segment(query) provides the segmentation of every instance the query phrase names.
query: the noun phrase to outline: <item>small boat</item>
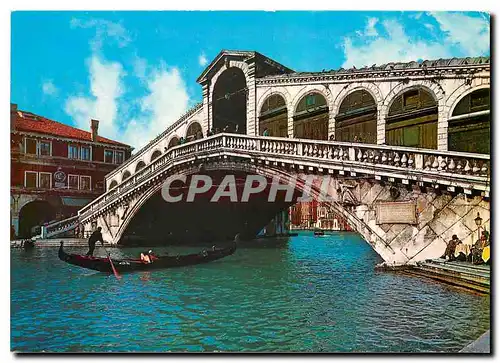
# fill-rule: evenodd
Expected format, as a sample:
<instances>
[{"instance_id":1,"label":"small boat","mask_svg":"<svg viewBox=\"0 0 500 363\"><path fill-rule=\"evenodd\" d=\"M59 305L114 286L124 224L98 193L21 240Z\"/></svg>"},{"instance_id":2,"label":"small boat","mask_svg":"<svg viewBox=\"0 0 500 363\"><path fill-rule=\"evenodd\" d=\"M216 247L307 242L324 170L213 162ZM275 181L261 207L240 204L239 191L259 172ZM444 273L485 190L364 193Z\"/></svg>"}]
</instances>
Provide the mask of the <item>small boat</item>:
<instances>
[{"instance_id":1,"label":"small boat","mask_svg":"<svg viewBox=\"0 0 500 363\"><path fill-rule=\"evenodd\" d=\"M315 232L314 230L314 235L317 236L324 236L324 232L320 230L316 230Z\"/></svg>"},{"instance_id":2,"label":"small boat","mask_svg":"<svg viewBox=\"0 0 500 363\"><path fill-rule=\"evenodd\" d=\"M200 264L217 260L233 254L236 249L236 242L232 246L222 249L204 250L199 253L193 254L174 256L158 256L152 263L147 263L139 259L127 259L121 260L115 259L111 259L116 270L120 272L144 271L158 269L177 267ZM109 258L105 257L97 257L66 253L63 248L63 242L61 242L58 254L59 259L70 264L93 270L111 274L113 271Z\"/></svg>"}]
</instances>

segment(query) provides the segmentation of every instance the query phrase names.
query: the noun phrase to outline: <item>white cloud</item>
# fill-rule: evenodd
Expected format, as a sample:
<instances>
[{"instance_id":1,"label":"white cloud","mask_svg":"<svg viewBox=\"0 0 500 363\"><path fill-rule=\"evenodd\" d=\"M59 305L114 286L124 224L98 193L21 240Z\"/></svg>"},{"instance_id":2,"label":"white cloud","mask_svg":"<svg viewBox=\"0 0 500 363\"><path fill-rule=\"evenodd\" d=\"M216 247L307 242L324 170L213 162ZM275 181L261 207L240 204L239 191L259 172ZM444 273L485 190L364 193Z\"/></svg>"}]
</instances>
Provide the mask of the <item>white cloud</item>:
<instances>
[{"instance_id":1,"label":"white cloud","mask_svg":"<svg viewBox=\"0 0 500 363\"><path fill-rule=\"evenodd\" d=\"M71 28L95 28L95 36L90 42L91 49L95 52L101 49L104 42L105 41L113 40L121 48L127 46L131 41L131 37L125 28L119 23L114 23L110 21L101 19L95 19L83 20L76 18L72 18L70 22Z\"/></svg>"},{"instance_id":2,"label":"white cloud","mask_svg":"<svg viewBox=\"0 0 500 363\"><path fill-rule=\"evenodd\" d=\"M379 18L373 18L373 17L368 19L364 34L366 36L377 36L378 34L377 30L375 28L376 23L377 25L378 19Z\"/></svg>"},{"instance_id":3,"label":"white cloud","mask_svg":"<svg viewBox=\"0 0 500 363\"><path fill-rule=\"evenodd\" d=\"M42 92L46 95L53 96L57 94L58 92L58 90L52 80L47 80L42 83Z\"/></svg>"},{"instance_id":4,"label":"white cloud","mask_svg":"<svg viewBox=\"0 0 500 363\"><path fill-rule=\"evenodd\" d=\"M65 112L74 118L78 127L88 131L91 118L100 120L99 129L99 134L109 138L115 138L119 137L117 114L118 114L118 102L124 91L124 86L122 80L126 73L120 63L114 62L109 62L93 54L88 63L90 83L90 96L70 96L66 101L65 108Z\"/></svg>"},{"instance_id":5,"label":"white cloud","mask_svg":"<svg viewBox=\"0 0 500 363\"><path fill-rule=\"evenodd\" d=\"M430 13L436 20L439 26L442 39L430 38L414 38L407 34L402 24L395 19L387 19L381 22L383 33L368 39L361 36L345 37L342 45L346 59L342 67L349 68L354 66L360 67L399 61L405 62L420 59L436 59L457 56L476 56L484 54L489 51L489 20L484 18L478 18L456 13ZM363 32L357 30L356 34L366 35L367 31L377 32L375 26L378 22L369 17ZM424 24L427 32L431 29ZM460 50L457 55L457 46Z\"/></svg>"},{"instance_id":6,"label":"white cloud","mask_svg":"<svg viewBox=\"0 0 500 363\"><path fill-rule=\"evenodd\" d=\"M132 56L132 72L128 75L121 63L107 60L101 53L103 42L111 39L121 47L126 46L131 40L126 29L122 25L103 20L95 19L84 22L78 19L71 19L71 27L95 28L95 35L89 42L92 52L87 64L89 75L90 88L87 94L73 95L67 98L64 111L75 119L77 127L86 130L90 130L90 119L99 119L99 135L129 144L138 150L181 116L188 109L189 98L186 86L177 67L167 67L163 61L157 66L148 64L147 60L137 55ZM130 105L140 105L138 110ZM135 95L137 99L131 99L130 95Z\"/></svg>"},{"instance_id":7,"label":"white cloud","mask_svg":"<svg viewBox=\"0 0 500 363\"><path fill-rule=\"evenodd\" d=\"M472 17L461 13L439 12L432 12L428 14L433 16L438 23L440 28L446 35L446 42L460 47L465 54L472 56L478 56L489 52L490 46L490 25L489 18L485 17Z\"/></svg>"},{"instance_id":8,"label":"white cloud","mask_svg":"<svg viewBox=\"0 0 500 363\"><path fill-rule=\"evenodd\" d=\"M207 59L205 54L203 52L199 57L198 59L199 65L203 67L207 65L208 63L208 59Z\"/></svg>"},{"instance_id":9,"label":"white cloud","mask_svg":"<svg viewBox=\"0 0 500 363\"><path fill-rule=\"evenodd\" d=\"M130 120L127 124L123 136L124 142L134 145L138 150L153 138L164 130L182 115L188 109L189 98L185 84L178 69L174 67L170 68L163 63L148 74L146 81L148 94L139 100L141 110L141 114L137 117Z\"/></svg>"},{"instance_id":10,"label":"white cloud","mask_svg":"<svg viewBox=\"0 0 500 363\"><path fill-rule=\"evenodd\" d=\"M188 108L189 98L185 84L178 69L174 67L169 68L163 63L147 74L148 64L143 59L134 65L135 69L139 63L144 72L141 76L146 88L146 95L136 101L140 107L140 112L132 114L128 105L129 100L124 99L125 90L134 94L145 92L140 85L136 90L124 85L125 71L120 63L107 61L93 54L89 62L90 95L79 95L70 97L66 100L65 112L74 118L78 127L89 131L90 119L99 119L99 135L132 145L137 150L143 146L181 116Z\"/></svg>"}]
</instances>

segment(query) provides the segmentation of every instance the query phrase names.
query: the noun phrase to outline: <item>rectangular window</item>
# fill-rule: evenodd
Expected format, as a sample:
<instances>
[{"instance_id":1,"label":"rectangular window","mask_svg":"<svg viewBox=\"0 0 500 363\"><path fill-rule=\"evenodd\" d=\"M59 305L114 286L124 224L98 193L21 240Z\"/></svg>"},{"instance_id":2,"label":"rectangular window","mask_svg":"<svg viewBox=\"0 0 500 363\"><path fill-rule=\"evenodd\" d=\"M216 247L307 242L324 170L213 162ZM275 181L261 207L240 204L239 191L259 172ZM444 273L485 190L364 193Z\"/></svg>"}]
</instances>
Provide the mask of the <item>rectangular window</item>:
<instances>
[{"instance_id":1,"label":"rectangular window","mask_svg":"<svg viewBox=\"0 0 500 363\"><path fill-rule=\"evenodd\" d=\"M113 151L111 150L105 150L104 153L104 162L107 163L113 163Z\"/></svg>"},{"instance_id":2,"label":"rectangular window","mask_svg":"<svg viewBox=\"0 0 500 363\"><path fill-rule=\"evenodd\" d=\"M78 146L74 145L69 145L68 148L68 158L71 159L78 159Z\"/></svg>"},{"instance_id":3,"label":"rectangular window","mask_svg":"<svg viewBox=\"0 0 500 363\"><path fill-rule=\"evenodd\" d=\"M25 173L25 187L30 188L36 188L37 186L37 172L27 171Z\"/></svg>"},{"instance_id":4,"label":"rectangular window","mask_svg":"<svg viewBox=\"0 0 500 363\"><path fill-rule=\"evenodd\" d=\"M71 189L78 189L79 185L79 177L76 175L68 175L68 188Z\"/></svg>"},{"instance_id":5,"label":"rectangular window","mask_svg":"<svg viewBox=\"0 0 500 363\"><path fill-rule=\"evenodd\" d=\"M25 141L25 153L28 154L32 154L36 155L37 153L37 141L34 139L30 139L26 138Z\"/></svg>"},{"instance_id":6,"label":"rectangular window","mask_svg":"<svg viewBox=\"0 0 500 363\"><path fill-rule=\"evenodd\" d=\"M42 188L47 189L51 189L52 183L51 184L52 178L52 174L50 173L40 172L39 175L39 187Z\"/></svg>"},{"instance_id":7,"label":"rectangular window","mask_svg":"<svg viewBox=\"0 0 500 363\"><path fill-rule=\"evenodd\" d=\"M91 150L89 146L82 146L80 149L81 154L80 156L81 160L88 160L92 159L90 157Z\"/></svg>"},{"instance_id":8,"label":"rectangular window","mask_svg":"<svg viewBox=\"0 0 500 363\"><path fill-rule=\"evenodd\" d=\"M80 189L83 190L91 190L91 177L89 176L80 176Z\"/></svg>"},{"instance_id":9,"label":"rectangular window","mask_svg":"<svg viewBox=\"0 0 500 363\"><path fill-rule=\"evenodd\" d=\"M51 142L45 141L40 141L39 144L39 155L46 156L50 156L51 154Z\"/></svg>"},{"instance_id":10,"label":"rectangular window","mask_svg":"<svg viewBox=\"0 0 500 363\"><path fill-rule=\"evenodd\" d=\"M116 151L115 154L115 163L118 164L122 164L124 160L124 152L122 151Z\"/></svg>"}]
</instances>

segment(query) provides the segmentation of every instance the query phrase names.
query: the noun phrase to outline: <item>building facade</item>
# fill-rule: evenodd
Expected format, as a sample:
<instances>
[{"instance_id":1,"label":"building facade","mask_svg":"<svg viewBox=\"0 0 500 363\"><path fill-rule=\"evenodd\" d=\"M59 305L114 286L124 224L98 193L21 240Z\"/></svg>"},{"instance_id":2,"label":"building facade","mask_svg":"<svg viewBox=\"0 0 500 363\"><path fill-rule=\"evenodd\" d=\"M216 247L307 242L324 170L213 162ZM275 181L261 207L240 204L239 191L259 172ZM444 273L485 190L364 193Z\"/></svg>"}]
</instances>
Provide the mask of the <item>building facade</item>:
<instances>
[{"instance_id":1,"label":"building facade","mask_svg":"<svg viewBox=\"0 0 500 363\"><path fill-rule=\"evenodd\" d=\"M38 227L45 223L74 215L83 206L105 191L105 175L130 158L132 149L128 145L99 136L98 132L99 120L91 120L90 124L91 132L84 131L17 108L16 103L11 106L11 237L26 238L38 233Z\"/></svg>"},{"instance_id":2,"label":"building facade","mask_svg":"<svg viewBox=\"0 0 500 363\"><path fill-rule=\"evenodd\" d=\"M306 202L299 202L290 207L290 220L292 229L317 229L337 231L352 231L344 217L335 213L328 203L313 200Z\"/></svg>"}]
</instances>

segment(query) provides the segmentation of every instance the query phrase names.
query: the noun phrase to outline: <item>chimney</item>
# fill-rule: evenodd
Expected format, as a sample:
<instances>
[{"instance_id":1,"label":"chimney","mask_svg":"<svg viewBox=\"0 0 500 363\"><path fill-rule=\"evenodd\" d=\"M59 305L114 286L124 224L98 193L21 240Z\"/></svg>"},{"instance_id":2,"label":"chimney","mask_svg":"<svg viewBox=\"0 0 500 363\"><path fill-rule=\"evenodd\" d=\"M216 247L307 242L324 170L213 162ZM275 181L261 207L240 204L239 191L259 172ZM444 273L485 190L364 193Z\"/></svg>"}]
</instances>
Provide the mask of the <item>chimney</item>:
<instances>
[{"instance_id":1,"label":"chimney","mask_svg":"<svg viewBox=\"0 0 500 363\"><path fill-rule=\"evenodd\" d=\"M15 128L15 122L16 118L15 114L17 113L17 104L11 103L10 106L10 118L11 126L10 124L11 130L14 130Z\"/></svg>"},{"instance_id":2,"label":"chimney","mask_svg":"<svg viewBox=\"0 0 500 363\"><path fill-rule=\"evenodd\" d=\"M99 122L98 120L91 119L91 138L93 142L97 141L98 132L98 128Z\"/></svg>"}]
</instances>

